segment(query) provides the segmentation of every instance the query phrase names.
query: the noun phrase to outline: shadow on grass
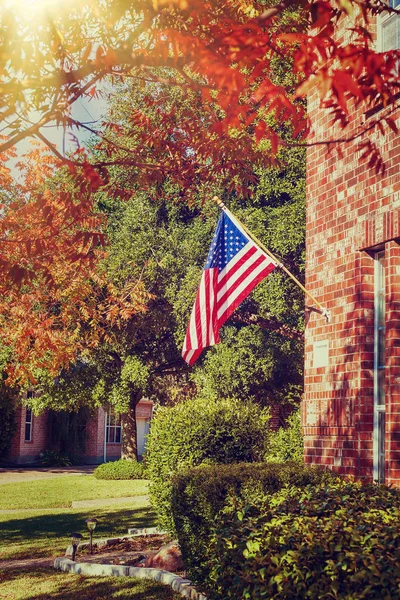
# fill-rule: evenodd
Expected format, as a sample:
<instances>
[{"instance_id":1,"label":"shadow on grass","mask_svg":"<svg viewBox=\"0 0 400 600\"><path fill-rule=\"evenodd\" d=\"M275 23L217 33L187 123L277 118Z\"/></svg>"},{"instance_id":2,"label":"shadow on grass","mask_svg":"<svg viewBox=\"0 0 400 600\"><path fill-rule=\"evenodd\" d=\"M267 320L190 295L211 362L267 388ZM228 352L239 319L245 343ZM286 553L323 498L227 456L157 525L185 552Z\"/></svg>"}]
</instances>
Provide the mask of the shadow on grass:
<instances>
[{"instance_id":1,"label":"shadow on grass","mask_svg":"<svg viewBox=\"0 0 400 600\"><path fill-rule=\"evenodd\" d=\"M154 514L148 506L131 508L126 507L78 510L72 509L61 513L55 509L55 513L48 513L40 515L22 515L18 518L4 519L0 523L0 543L2 559L7 558L19 559L26 558L37 558L53 556L62 549L63 553L69 544L71 532L80 532L84 537L84 541L89 538L86 523L88 517L99 519L94 538L112 537L127 533L128 527L148 527L154 525Z\"/></svg>"},{"instance_id":2,"label":"shadow on grass","mask_svg":"<svg viewBox=\"0 0 400 600\"><path fill-rule=\"evenodd\" d=\"M33 570L13 571L6 571L0 572L0 597L6 597L12 592L10 596L28 600L77 600L106 600L110 599L127 600L174 600L178 598L169 588L153 582L128 578L91 578L57 572L50 569L38 568Z\"/></svg>"}]
</instances>

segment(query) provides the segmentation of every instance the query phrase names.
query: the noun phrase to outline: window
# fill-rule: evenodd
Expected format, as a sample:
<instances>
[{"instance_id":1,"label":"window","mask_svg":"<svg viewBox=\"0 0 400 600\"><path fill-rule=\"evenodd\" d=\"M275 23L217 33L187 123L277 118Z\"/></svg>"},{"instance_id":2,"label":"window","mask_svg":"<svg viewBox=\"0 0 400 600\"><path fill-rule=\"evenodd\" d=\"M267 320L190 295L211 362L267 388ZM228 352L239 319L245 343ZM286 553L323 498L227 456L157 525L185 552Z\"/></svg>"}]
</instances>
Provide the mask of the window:
<instances>
[{"instance_id":1,"label":"window","mask_svg":"<svg viewBox=\"0 0 400 600\"><path fill-rule=\"evenodd\" d=\"M400 14L399 15L387 13L383 13L379 18L378 27L378 50L382 52L398 49L400 48ZM387 4L392 8L398 9L400 13L400 0L387 0Z\"/></svg>"},{"instance_id":2,"label":"window","mask_svg":"<svg viewBox=\"0 0 400 600\"><path fill-rule=\"evenodd\" d=\"M114 409L110 409L106 416L107 421L106 422L106 443L121 443L121 415L116 413Z\"/></svg>"},{"instance_id":3,"label":"window","mask_svg":"<svg viewBox=\"0 0 400 600\"><path fill-rule=\"evenodd\" d=\"M32 411L30 408L26 408L25 427L25 442L29 442L32 441L32 432L33 416Z\"/></svg>"},{"instance_id":4,"label":"window","mask_svg":"<svg viewBox=\"0 0 400 600\"><path fill-rule=\"evenodd\" d=\"M386 368L386 330L385 309L386 299L385 276L385 251L378 251L374 257L375 262L374 269L374 428L373 432L374 460L374 480L380 482L384 482L385 478L385 415L386 405L385 390Z\"/></svg>"}]
</instances>

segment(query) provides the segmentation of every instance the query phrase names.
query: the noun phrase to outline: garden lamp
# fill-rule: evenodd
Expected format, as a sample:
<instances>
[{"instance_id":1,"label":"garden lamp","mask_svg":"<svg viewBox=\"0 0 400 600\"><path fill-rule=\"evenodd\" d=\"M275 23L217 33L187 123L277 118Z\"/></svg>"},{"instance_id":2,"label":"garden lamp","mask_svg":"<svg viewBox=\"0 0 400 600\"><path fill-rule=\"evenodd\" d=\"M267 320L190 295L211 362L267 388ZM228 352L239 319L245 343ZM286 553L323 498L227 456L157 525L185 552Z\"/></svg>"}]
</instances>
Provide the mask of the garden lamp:
<instances>
[{"instance_id":1,"label":"garden lamp","mask_svg":"<svg viewBox=\"0 0 400 600\"><path fill-rule=\"evenodd\" d=\"M92 554L93 553L92 546L93 531L95 530L97 522L97 519L93 518L88 518L86 521L87 526L89 530L90 538L90 554Z\"/></svg>"},{"instance_id":2,"label":"garden lamp","mask_svg":"<svg viewBox=\"0 0 400 600\"><path fill-rule=\"evenodd\" d=\"M72 549L73 547L72 557L72 561L75 561L75 559L77 548L83 536L79 533L74 532L69 535L71 535Z\"/></svg>"}]
</instances>

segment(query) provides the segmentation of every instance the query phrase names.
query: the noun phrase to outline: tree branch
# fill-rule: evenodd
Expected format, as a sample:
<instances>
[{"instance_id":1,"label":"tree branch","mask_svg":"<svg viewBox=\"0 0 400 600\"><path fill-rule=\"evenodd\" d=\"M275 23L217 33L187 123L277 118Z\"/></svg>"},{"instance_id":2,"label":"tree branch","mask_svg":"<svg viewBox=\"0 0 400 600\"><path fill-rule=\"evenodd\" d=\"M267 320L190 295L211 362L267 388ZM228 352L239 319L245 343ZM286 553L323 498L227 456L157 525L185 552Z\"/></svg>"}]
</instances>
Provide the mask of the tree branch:
<instances>
[{"instance_id":1,"label":"tree branch","mask_svg":"<svg viewBox=\"0 0 400 600\"><path fill-rule=\"evenodd\" d=\"M296 329L273 318L266 319L254 314L248 314L234 313L230 320L233 323L248 325L256 325L264 330L276 332L285 337L292 339L296 339L303 342L304 337L304 333Z\"/></svg>"},{"instance_id":2,"label":"tree branch","mask_svg":"<svg viewBox=\"0 0 400 600\"><path fill-rule=\"evenodd\" d=\"M329 146L330 145L344 143L349 143L363 136L364 134L373 129L387 117L397 111L400 107L400 103L392 106L390 110L386 112L385 111L385 115L373 121L367 126L363 128L356 133L352 135L340 138L329 140L318 140L314 142L286 142L287 146L292 147L302 147L306 148L316 146L325 145Z\"/></svg>"},{"instance_id":3,"label":"tree branch","mask_svg":"<svg viewBox=\"0 0 400 600\"><path fill-rule=\"evenodd\" d=\"M257 19L259 21L266 21L270 19L280 13L292 4L294 2L291 0L283 0L280 3L264 11Z\"/></svg>"}]
</instances>

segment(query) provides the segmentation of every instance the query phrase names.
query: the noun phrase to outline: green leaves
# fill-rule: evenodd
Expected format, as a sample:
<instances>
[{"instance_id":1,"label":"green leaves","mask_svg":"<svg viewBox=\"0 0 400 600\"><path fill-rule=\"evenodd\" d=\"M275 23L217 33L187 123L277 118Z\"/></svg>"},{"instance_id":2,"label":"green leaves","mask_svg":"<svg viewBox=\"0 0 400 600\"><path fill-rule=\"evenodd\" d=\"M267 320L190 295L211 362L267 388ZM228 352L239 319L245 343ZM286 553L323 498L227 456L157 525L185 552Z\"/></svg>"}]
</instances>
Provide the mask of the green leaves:
<instances>
[{"instance_id":1,"label":"green leaves","mask_svg":"<svg viewBox=\"0 0 400 600\"><path fill-rule=\"evenodd\" d=\"M295 598L333 598L350 600L385 598L400 598L400 539L396 531L400 514L400 494L398 490L342 480L326 473L327 480L303 487L300 483L285 486L269 495L259 498L255 495L231 504L217 516L212 544L207 548L211 566L209 598L216 600L222 597L228 600L247 597L255 600L263 597L284 600ZM227 538L234 541L230 544L226 543Z\"/></svg>"},{"instance_id":2,"label":"green leaves","mask_svg":"<svg viewBox=\"0 0 400 600\"><path fill-rule=\"evenodd\" d=\"M219 463L252 462L262 458L268 434L268 411L250 402L242 402L236 399L225 399L213 400L205 398L196 398L183 401L174 406L157 408L147 441L146 454L147 473L151 483L150 491L153 505L157 513L160 525L174 531L171 512L171 492L172 488L171 477L183 468L191 467L204 463L212 464Z\"/></svg>"}]
</instances>

